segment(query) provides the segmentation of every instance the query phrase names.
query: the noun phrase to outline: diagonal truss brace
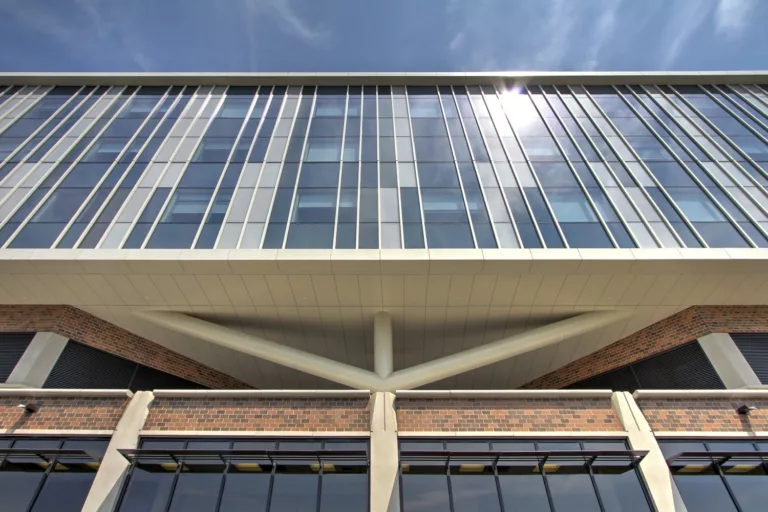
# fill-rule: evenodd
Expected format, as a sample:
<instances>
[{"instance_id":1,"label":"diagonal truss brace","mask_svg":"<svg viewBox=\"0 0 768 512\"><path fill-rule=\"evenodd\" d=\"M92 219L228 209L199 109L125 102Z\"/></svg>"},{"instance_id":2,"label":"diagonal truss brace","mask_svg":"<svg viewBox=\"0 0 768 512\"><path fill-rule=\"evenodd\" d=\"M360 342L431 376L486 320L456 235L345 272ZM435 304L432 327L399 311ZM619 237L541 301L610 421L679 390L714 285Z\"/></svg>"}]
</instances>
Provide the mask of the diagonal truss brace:
<instances>
[{"instance_id":1,"label":"diagonal truss brace","mask_svg":"<svg viewBox=\"0 0 768 512\"><path fill-rule=\"evenodd\" d=\"M628 317L629 312L610 310L585 313L530 330L477 347L396 371L392 371L392 336L391 319L386 312L376 313L374 329L375 372L370 371L280 344L272 341L174 311L146 310L134 314L157 325L237 351L357 389L376 391L392 391L416 388L449 377L491 364L601 328Z\"/></svg>"}]
</instances>

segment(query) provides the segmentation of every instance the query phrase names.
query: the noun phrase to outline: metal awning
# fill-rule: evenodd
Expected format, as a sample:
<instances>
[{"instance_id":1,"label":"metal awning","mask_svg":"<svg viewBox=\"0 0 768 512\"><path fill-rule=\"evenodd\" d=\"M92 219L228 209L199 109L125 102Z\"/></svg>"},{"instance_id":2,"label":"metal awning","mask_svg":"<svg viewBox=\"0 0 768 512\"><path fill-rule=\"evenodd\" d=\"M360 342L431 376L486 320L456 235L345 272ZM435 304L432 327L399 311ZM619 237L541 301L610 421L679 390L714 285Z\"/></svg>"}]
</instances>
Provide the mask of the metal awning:
<instances>
[{"instance_id":1,"label":"metal awning","mask_svg":"<svg viewBox=\"0 0 768 512\"><path fill-rule=\"evenodd\" d=\"M759 464L768 462L768 451L742 451L738 452L726 451L700 451L696 452L680 452L666 459L668 465L673 466L696 464L716 464L720 465L730 463L734 464L743 463L755 463Z\"/></svg>"},{"instance_id":2,"label":"metal awning","mask_svg":"<svg viewBox=\"0 0 768 512\"><path fill-rule=\"evenodd\" d=\"M9 459L16 463L38 463L42 462L49 463L53 462L54 460L65 461L69 463L80 463L99 462L101 457L91 454L84 450L60 449L55 449L7 448L5 449L0 449L0 462Z\"/></svg>"},{"instance_id":3,"label":"metal awning","mask_svg":"<svg viewBox=\"0 0 768 512\"><path fill-rule=\"evenodd\" d=\"M218 463L256 461L272 464L283 463L318 463L363 461L367 463L369 459L368 452L364 450L321 450L299 451L265 450L199 450L191 449L187 450L161 449L120 449L119 452L129 461L135 461L143 463L159 463L171 461L176 463L191 462L198 463L213 462Z\"/></svg>"},{"instance_id":4,"label":"metal awning","mask_svg":"<svg viewBox=\"0 0 768 512\"><path fill-rule=\"evenodd\" d=\"M563 463L576 462L590 466L596 462L603 463L618 463L625 462L628 466L637 464L648 454L648 450L565 450L543 451L413 451L404 450L400 452L400 460L405 463L418 462L433 462L437 465L453 465L466 463L473 464L483 464L494 466L499 464L527 462L533 465L542 465L551 462Z\"/></svg>"}]
</instances>

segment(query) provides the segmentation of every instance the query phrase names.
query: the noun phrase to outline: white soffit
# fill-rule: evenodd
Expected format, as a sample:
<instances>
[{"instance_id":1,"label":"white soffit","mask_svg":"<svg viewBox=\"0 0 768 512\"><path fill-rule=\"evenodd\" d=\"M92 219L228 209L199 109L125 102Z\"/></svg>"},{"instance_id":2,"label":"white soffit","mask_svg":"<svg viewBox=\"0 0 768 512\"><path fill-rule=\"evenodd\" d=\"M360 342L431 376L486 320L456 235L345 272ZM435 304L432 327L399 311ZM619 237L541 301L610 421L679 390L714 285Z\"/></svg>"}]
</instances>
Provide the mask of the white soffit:
<instances>
[{"instance_id":1,"label":"white soffit","mask_svg":"<svg viewBox=\"0 0 768 512\"><path fill-rule=\"evenodd\" d=\"M582 312L604 309L624 309L633 312L627 320L576 338L429 385L435 389L512 389L692 305L768 305L768 249L425 250L0 250L0 304L69 304L260 388L333 388L337 385L155 326L134 316L134 312L149 309L181 311L366 369L373 370L373 317L378 310L392 314L396 370L486 343Z\"/></svg>"}]
</instances>

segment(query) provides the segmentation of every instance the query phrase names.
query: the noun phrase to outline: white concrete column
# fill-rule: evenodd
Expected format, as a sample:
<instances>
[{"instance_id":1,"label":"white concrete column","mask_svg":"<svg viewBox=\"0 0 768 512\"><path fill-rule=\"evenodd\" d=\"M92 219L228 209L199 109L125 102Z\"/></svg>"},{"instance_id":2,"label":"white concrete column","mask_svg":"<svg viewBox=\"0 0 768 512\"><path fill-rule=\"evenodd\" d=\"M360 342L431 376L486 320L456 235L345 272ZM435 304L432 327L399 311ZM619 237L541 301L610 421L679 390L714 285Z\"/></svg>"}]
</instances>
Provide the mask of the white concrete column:
<instances>
[{"instance_id":1,"label":"white concrete column","mask_svg":"<svg viewBox=\"0 0 768 512\"><path fill-rule=\"evenodd\" d=\"M725 333L712 333L698 339L703 350L727 389L735 389L749 387L762 386L761 382L729 334Z\"/></svg>"},{"instance_id":2,"label":"white concrete column","mask_svg":"<svg viewBox=\"0 0 768 512\"><path fill-rule=\"evenodd\" d=\"M660 447L649 425L631 394L626 392L615 392L612 397L612 401L614 408L617 412L627 434L632 449L639 450L648 450L648 453L639 465L640 470L648 487L649 492L657 510L661 512L688 512L678 491Z\"/></svg>"},{"instance_id":3,"label":"white concrete column","mask_svg":"<svg viewBox=\"0 0 768 512\"><path fill-rule=\"evenodd\" d=\"M394 405L395 394L387 392L376 392L371 395L370 473L370 512L400 512L399 487L399 452L396 417Z\"/></svg>"},{"instance_id":4,"label":"white concrete column","mask_svg":"<svg viewBox=\"0 0 768 512\"><path fill-rule=\"evenodd\" d=\"M151 391L140 391L135 393L125 410L112 437L81 512L111 512L115 510L120 490L125 478L129 463L117 450L121 449L134 449L138 447L139 434L144 424L148 414L148 407L154 397Z\"/></svg>"},{"instance_id":5,"label":"white concrete column","mask_svg":"<svg viewBox=\"0 0 768 512\"><path fill-rule=\"evenodd\" d=\"M50 373L68 342L67 338L53 332L38 332L33 338L28 347L16 365L5 383L34 388L42 388Z\"/></svg>"},{"instance_id":6,"label":"white concrete column","mask_svg":"<svg viewBox=\"0 0 768 512\"><path fill-rule=\"evenodd\" d=\"M376 374L383 378L385 378L393 372L393 346L392 321L389 313L382 311L376 314L374 318L374 369Z\"/></svg>"}]
</instances>

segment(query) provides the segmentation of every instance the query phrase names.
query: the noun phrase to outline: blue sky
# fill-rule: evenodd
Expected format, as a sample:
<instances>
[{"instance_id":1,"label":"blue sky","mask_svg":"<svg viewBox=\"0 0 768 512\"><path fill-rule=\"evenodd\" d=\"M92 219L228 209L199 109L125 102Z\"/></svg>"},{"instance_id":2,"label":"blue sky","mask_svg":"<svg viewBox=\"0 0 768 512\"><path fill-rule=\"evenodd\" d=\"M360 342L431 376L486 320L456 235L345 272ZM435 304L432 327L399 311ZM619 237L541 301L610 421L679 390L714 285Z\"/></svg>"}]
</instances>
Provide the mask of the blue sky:
<instances>
[{"instance_id":1,"label":"blue sky","mask_svg":"<svg viewBox=\"0 0 768 512\"><path fill-rule=\"evenodd\" d=\"M251 0L0 0L0 71L205 71L218 72L269 71L279 72L350 71L637 70L709 70L768 69L768 0Z\"/></svg>"}]
</instances>

